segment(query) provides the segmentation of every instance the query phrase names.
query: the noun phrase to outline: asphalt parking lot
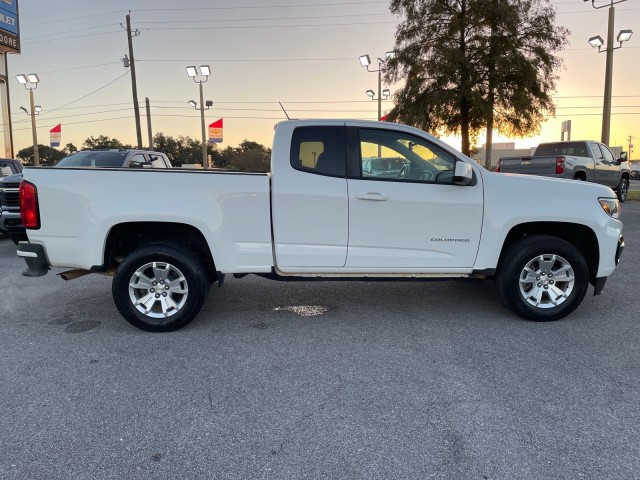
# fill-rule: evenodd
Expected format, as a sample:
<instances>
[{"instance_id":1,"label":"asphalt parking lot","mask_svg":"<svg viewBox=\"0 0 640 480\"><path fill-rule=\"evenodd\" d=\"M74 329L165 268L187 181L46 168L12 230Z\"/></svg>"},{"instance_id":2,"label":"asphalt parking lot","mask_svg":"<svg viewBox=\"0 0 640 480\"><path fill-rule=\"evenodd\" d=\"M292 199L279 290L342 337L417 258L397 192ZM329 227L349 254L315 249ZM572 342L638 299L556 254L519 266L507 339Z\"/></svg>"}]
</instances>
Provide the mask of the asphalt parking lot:
<instances>
[{"instance_id":1,"label":"asphalt parking lot","mask_svg":"<svg viewBox=\"0 0 640 480\"><path fill-rule=\"evenodd\" d=\"M640 314L640 202L623 204L626 245L621 264L599 297L589 295L572 316L554 323L532 323L517 318L499 304L491 282L475 281L428 283L303 282L279 283L253 277L229 278L222 289L212 289L202 314L182 331L152 335L133 328L120 317L110 298L110 277L92 275L65 283L53 273L38 279L21 277L24 262L15 256L15 247L7 237L0 237L0 479L393 479L631 479L640 473Z\"/></svg>"}]
</instances>

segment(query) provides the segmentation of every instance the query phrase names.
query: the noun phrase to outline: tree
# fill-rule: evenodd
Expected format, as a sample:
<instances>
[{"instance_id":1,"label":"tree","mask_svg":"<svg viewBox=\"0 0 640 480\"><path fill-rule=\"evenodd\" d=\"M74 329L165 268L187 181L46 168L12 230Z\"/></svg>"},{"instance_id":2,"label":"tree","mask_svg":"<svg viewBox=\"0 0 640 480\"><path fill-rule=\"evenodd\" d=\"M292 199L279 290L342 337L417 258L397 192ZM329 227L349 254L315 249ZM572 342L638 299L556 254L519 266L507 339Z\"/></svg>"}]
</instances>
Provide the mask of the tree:
<instances>
[{"instance_id":1,"label":"tree","mask_svg":"<svg viewBox=\"0 0 640 480\"><path fill-rule=\"evenodd\" d=\"M499 131L509 134L525 135L537 132L544 117L556 113L551 98L557 78L555 72L562 62L556 55L566 43L567 30L553 25L555 14L547 0L404 0L391 0L391 12L407 17L398 27L396 34L395 57L389 60L385 78L392 82L405 80L405 85L395 94L396 106L389 115L390 120L398 120L438 133L461 134L463 152L468 155L482 128L492 131L492 122Z\"/></svg>"},{"instance_id":2,"label":"tree","mask_svg":"<svg viewBox=\"0 0 640 480\"><path fill-rule=\"evenodd\" d=\"M89 150L108 149L129 149L133 148L132 146L127 144L122 144L119 140L103 135L99 135L101 136L95 137L91 136L86 139L83 144L83 149Z\"/></svg>"},{"instance_id":3,"label":"tree","mask_svg":"<svg viewBox=\"0 0 640 480\"><path fill-rule=\"evenodd\" d=\"M184 164L202 164L202 142L201 142L190 137L180 136L176 138L164 134L160 132L154 136L154 149L160 152L167 154L170 158L174 166L181 166ZM214 160L216 148L215 145L207 144L207 154L212 156Z\"/></svg>"},{"instance_id":4,"label":"tree","mask_svg":"<svg viewBox=\"0 0 640 480\"><path fill-rule=\"evenodd\" d=\"M77 151L79 149L72 143L67 143L64 148L63 151L64 153L68 155L73 153Z\"/></svg>"},{"instance_id":5,"label":"tree","mask_svg":"<svg viewBox=\"0 0 640 480\"><path fill-rule=\"evenodd\" d=\"M39 160L41 166L50 166L54 164L59 160L65 156L65 153L49 146L38 144ZM15 156L19 159L26 165L34 165L33 152L33 146L29 146L19 151Z\"/></svg>"}]
</instances>

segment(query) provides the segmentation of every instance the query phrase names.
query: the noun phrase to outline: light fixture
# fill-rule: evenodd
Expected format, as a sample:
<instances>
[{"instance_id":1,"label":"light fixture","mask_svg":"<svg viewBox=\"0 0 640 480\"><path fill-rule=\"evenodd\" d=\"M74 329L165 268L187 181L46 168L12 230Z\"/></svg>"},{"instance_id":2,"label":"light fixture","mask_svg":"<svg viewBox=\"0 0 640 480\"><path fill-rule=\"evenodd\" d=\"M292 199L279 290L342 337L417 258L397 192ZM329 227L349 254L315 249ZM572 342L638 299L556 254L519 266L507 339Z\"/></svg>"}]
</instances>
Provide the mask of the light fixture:
<instances>
[{"instance_id":1,"label":"light fixture","mask_svg":"<svg viewBox=\"0 0 640 480\"><path fill-rule=\"evenodd\" d=\"M396 54L395 53L394 51L389 51L385 53L385 56L387 60L394 58Z\"/></svg>"},{"instance_id":2,"label":"light fixture","mask_svg":"<svg viewBox=\"0 0 640 480\"><path fill-rule=\"evenodd\" d=\"M367 90L366 91L367 96L371 97L373 100L373 98L375 94L375 92L373 90L369 89Z\"/></svg>"},{"instance_id":3,"label":"light fixture","mask_svg":"<svg viewBox=\"0 0 640 480\"><path fill-rule=\"evenodd\" d=\"M208 100L205 102L205 106L208 107L212 107L213 105L213 101L209 100Z\"/></svg>"},{"instance_id":4,"label":"light fixture","mask_svg":"<svg viewBox=\"0 0 640 480\"><path fill-rule=\"evenodd\" d=\"M390 90L387 88L385 88L382 92L383 96L388 97L390 96Z\"/></svg>"},{"instance_id":5,"label":"light fixture","mask_svg":"<svg viewBox=\"0 0 640 480\"><path fill-rule=\"evenodd\" d=\"M359 58L361 65L361 66L366 67L370 65L371 63L371 61L369 56L368 54L366 55L360 56Z\"/></svg>"},{"instance_id":6,"label":"light fixture","mask_svg":"<svg viewBox=\"0 0 640 480\"><path fill-rule=\"evenodd\" d=\"M617 40L620 43L627 41L630 39L633 33L631 29L624 29L626 30L622 30L618 33Z\"/></svg>"},{"instance_id":7,"label":"light fixture","mask_svg":"<svg viewBox=\"0 0 640 480\"><path fill-rule=\"evenodd\" d=\"M208 79L211 74L211 70L210 65L199 65L199 74L195 66L187 66L186 68L187 74L194 82L199 84L199 94L200 101L198 105L195 101L191 100L188 102L190 106L200 110L202 142L202 167L207 170L208 164L207 144L205 118L205 103L203 92L203 85ZM209 99L206 103L207 109L214 104Z\"/></svg>"},{"instance_id":8,"label":"light fixture","mask_svg":"<svg viewBox=\"0 0 640 480\"><path fill-rule=\"evenodd\" d=\"M590 45L594 48L599 48L603 46L604 44L604 40L598 34L597 36L591 37L588 41Z\"/></svg>"},{"instance_id":9,"label":"light fixture","mask_svg":"<svg viewBox=\"0 0 640 480\"><path fill-rule=\"evenodd\" d=\"M37 87L40 80L38 75L34 72L29 74L20 74L16 75L17 81L29 91L30 105L30 111L23 107L20 108L31 117L31 122L33 141L33 157L35 166L40 166L37 136L36 121L35 117L40 113L42 109L39 105L36 107L34 100L34 91Z\"/></svg>"}]
</instances>

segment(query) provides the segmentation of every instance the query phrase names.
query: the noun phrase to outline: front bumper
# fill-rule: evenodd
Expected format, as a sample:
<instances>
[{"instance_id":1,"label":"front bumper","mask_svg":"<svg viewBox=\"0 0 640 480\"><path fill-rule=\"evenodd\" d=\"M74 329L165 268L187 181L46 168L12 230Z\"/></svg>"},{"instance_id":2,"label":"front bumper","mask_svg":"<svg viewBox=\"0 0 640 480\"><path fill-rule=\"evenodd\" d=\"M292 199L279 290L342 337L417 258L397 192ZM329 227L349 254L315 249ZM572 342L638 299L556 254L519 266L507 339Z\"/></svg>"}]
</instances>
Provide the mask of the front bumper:
<instances>
[{"instance_id":1,"label":"front bumper","mask_svg":"<svg viewBox=\"0 0 640 480\"><path fill-rule=\"evenodd\" d=\"M22 224L20 213L19 211L15 212L10 210L2 210L0 217L0 232L11 234L23 235L26 234L26 230Z\"/></svg>"},{"instance_id":2,"label":"front bumper","mask_svg":"<svg viewBox=\"0 0 640 480\"><path fill-rule=\"evenodd\" d=\"M594 296L601 294L606 282L608 277L597 277L593 283L594 287ZM623 235L620 235L619 237L615 255L615 265L617 266L620 260L621 255L625 247L625 244Z\"/></svg>"},{"instance_id":3,"label":"front bumper","mask_svg":"<svg viewBox=\"0 0 640 480\"><path fill-rule=\"evenodd\" d=\"M17 254L20 257L24 259L27 264L27 269L21 273L23 276L32 277L38 277L46 275L50 269L43 245L30 243L31 242L20 241L18 245Z\"/></svg>"}]
</instances>

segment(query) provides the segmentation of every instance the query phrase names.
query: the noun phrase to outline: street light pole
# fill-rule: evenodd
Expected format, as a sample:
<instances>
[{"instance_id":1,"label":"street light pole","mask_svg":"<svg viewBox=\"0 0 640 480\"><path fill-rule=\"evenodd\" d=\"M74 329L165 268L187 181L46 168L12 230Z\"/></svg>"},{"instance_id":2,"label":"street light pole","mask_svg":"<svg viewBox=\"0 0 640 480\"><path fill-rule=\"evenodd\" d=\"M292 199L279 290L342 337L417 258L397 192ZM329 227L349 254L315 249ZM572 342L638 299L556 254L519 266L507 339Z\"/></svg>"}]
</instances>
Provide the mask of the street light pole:
<instances>
[{"instance_id":1,"label":"street light pole","mask_svg":"<svg viewBox=\"0 0 640 480\"><path fill-rule=\"evenodd\" d=\"M208 163L207 150L206 134L205 121L204 104L203 87L203 83L201 82L199 83L200 105L201 120L202 148L203 168L207 168L209 167Z\"/></svg>"},{"instance_id":2,"label":"street light pole","mask_svg":"<svg viewBox=\"0 0 640 480\"><path fill-rule=\"evenodd\" d=\"M377 91L378 109L378 113L377 120L380 121L382 116L382 96L383 92L382 87L382 72L385 71L384 66L388 60L394 56L394 52L390 51L385 53L385 59L378 58L378 69L373 70L369 68L371 61L369 55L363 55L359 57L360 62L362 66L366 67L367 71L372 73L377 72L378 76L378 87ZM367 91L368 96L373 96L368 92L372 91ZM385 98L389 95L385 95Z\"/></svg>"},{"instance_id":3,"label":"street light pole","mask_svg":"<svg viewBox=\"0 0 640 480\"><path fill-rule=\"evenodd\" d=\"M604 93L603 114L601 142L609 146L610 131L611 115L612 83L613 63L613 46L615 15L615 8L610 5L608 17L608 31L606 51L605 87Z\"/></svg>"},{"instance_id":4,"label":"street light pole","mask_svg":"<svg viewBox=\"0 0 640 480\"><path fill-rule=\"evenodd\" d=\"M35 117L36 113L36 109L33 92L37 87L40 80L38 74L32 73L27 75L23 74L16 75L17 81L25 87L29 91L30 97L30 108L33 142L33 146L34 166L40 166L39 157L36 123Z\"/></svg>"},{"instance_id":5,"label":"street light pole","mask_svg":"<svg viewBox=\"0 0 640 480\"><path fill-rule=\"evenodd\" d=\"M30 99L30 105L31 119L32 129L33 145L34 165L39 167L39 155L37 135L36 122L36 114L34 96L33 89L29 89Z\"/></svg>"},{"instance_id":6,"label":"street light pole","mask_svg":"<svg viewBox=\"0 0 640 480\"><path fill-rule=\"evenodd\" d=\"M621 47L623 42L629 40L633 32L630 30L621 30L618 35L617 40L620 45L614 48L615 10L614 5L627 0L610 0L608 16L608 27L606 47L606 56L605 79L601 141L601 142L609 146L610 135L611 113L612 86L613 64L613 51ZM603 39L599 36L594 36L589 39L589 43L601 53L601 48L603 44ZM596 6L595 0L590 0L594 9L604 8L607 5Z\"/></svg>"},{"instance_id":7,"label":"street light pole","mask_svg":"<svg viewBox=\"0 0 640 480\"><path fill-rule=\"evenodd\" d=\"M202 165L204 169L208 169L207 145L205 121L205 114L204 116L205 105L203 91L203 85L208 79L211 74L211 71L209 65L202 65L199 67L200 79L196 79L198 72L195 66L187 66L186 68L188 76L192 78L194 82L199 84L200 104L202 139ZM195 107L195 102L191 101L188 103ZM207 108L213 103L208 101L207 104Z\"/></svg>"}]
</instances>

